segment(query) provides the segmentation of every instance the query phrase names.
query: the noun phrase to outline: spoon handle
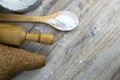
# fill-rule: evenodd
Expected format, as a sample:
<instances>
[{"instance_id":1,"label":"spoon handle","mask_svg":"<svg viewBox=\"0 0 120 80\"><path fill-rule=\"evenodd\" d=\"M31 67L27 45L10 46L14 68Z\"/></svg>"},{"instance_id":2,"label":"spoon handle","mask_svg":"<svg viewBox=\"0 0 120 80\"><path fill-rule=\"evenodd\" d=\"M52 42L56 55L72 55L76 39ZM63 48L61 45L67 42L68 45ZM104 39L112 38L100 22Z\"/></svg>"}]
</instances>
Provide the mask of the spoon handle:
<instances>
[{"instance_id":1,"label":"spoon handle","mask_svg":"<svg viewBox=\"0 0 120 80\"><path fill-rule=\"evenodd\" d=\"M52 17L50 16L40 16L42 17L38 16L29 16L25 15L13 14L0 13L0 21L4 21L17 22L17 21L20 22L40 22L44 23Z\"/></svg>"}]
</instances>

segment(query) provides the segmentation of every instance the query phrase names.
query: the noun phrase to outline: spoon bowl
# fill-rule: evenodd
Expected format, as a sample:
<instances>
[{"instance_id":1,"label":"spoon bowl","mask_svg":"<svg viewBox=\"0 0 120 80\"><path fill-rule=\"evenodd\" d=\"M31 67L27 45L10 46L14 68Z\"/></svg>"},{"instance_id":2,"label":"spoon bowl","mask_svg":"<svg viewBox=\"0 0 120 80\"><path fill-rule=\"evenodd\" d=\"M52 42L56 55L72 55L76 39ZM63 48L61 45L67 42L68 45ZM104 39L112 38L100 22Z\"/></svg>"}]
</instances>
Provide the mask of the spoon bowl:
<instances>
[{"instance_id":1,"label":"spoon bowl","mask_svg":"<svg viewBox=\"0 0 120 80\"><path fill-rule=\"evenodd\" d=\"M46 21L46 23L50 24L50 25L59 30L64 31L69 31L74 29L78 26L79 22L79 20L77 16L72 12L68 11L59 11L61 12L57 12L53 14L54 16L54 18L52 18Z\"/></svg>"}]
</instances>

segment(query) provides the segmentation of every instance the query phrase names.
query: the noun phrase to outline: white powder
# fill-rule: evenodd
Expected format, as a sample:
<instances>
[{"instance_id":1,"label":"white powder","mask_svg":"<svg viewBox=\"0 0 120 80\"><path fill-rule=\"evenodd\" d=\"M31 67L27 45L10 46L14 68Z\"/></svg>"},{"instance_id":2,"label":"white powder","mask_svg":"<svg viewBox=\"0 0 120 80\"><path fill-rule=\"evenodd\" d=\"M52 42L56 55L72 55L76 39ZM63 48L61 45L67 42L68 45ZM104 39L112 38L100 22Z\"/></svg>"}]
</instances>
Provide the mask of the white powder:
<instances>
[{"instance_id":1,"label":"white powder","mask_svg":"<svg viewBox=\"0 0 120 80\"><path fill-rule=\"evenodd\" d=\"M60 30L67 31L68 31L73 29L77 27L79 22L78 18L74 13L67 11L61 11L63 12L59 12L61 13L54 19L49 20L48 23L54 26L54 25L57 27L54 27Z\"/></svg>"},{"instance_id":2,"label":"white powder","mask_svg":"<svg viewBox=\"0 0 120 80\"><path fill-rule=\"evenodd\" d=\"M17 10L22 10L27 8L34 4L37 0L0 0L0 5L1 5L6 8L12 10L16 11Z\"/></svg>"}]
</instances>

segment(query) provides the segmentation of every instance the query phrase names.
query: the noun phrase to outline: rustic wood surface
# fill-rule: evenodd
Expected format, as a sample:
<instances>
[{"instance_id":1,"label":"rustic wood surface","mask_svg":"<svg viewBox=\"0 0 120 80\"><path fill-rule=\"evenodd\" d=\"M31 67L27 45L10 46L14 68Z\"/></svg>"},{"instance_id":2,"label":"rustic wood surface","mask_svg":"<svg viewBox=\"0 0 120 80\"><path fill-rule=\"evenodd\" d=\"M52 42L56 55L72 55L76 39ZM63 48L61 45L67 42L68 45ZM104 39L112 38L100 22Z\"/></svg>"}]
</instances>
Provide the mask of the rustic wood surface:
<instances>
[{"instance_id":1,"label":"rustic wood surface","mask_svg":"<svg viewBox=\"0 0 120 80\"><path fill-rule=\"evenodd\" d=\"M34 11L25 14L28 15L39 15L39 16L52 14L53 13L57 11L66 10L71 11L77 14L79 18L80 22L79 27L74 30L70 32L64 32L58 31L54 29L48 25L39 23L14 23L18 25L24 26L24 28L27 32L36 33L51 33L55 35L56 39L55 44L50 46L43 45L36 43L25 42L21 47L23 49L38 53L40 53L46 55L48 60L46 66L40 69L21 73L16 77L12 80L119 80L120 78L120 36L120 0L44 0L40 7Z\"/></svg>"}]
</instances>

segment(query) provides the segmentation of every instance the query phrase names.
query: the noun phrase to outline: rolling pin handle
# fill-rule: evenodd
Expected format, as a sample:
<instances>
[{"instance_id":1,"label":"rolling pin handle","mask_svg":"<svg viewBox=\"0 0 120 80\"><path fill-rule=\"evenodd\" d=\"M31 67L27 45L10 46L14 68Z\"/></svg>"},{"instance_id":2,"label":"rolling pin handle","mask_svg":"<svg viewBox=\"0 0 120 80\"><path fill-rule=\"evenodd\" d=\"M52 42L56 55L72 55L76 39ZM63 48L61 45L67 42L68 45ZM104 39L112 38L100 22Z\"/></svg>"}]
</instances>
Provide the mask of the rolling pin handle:
<instances>
[{"instance_id":1,"label":"rolling pin handle","mask_svg":"<svg viewBox=\"0 0 120 80\"><path fill-rule=\"evenodd\" d=\"M26 38L25 39L26 41L30 41L39 42L40 43L49 45L54 43L54 36L51 34L36 34L26 33Z\"/></svg>"}]
</instances>

